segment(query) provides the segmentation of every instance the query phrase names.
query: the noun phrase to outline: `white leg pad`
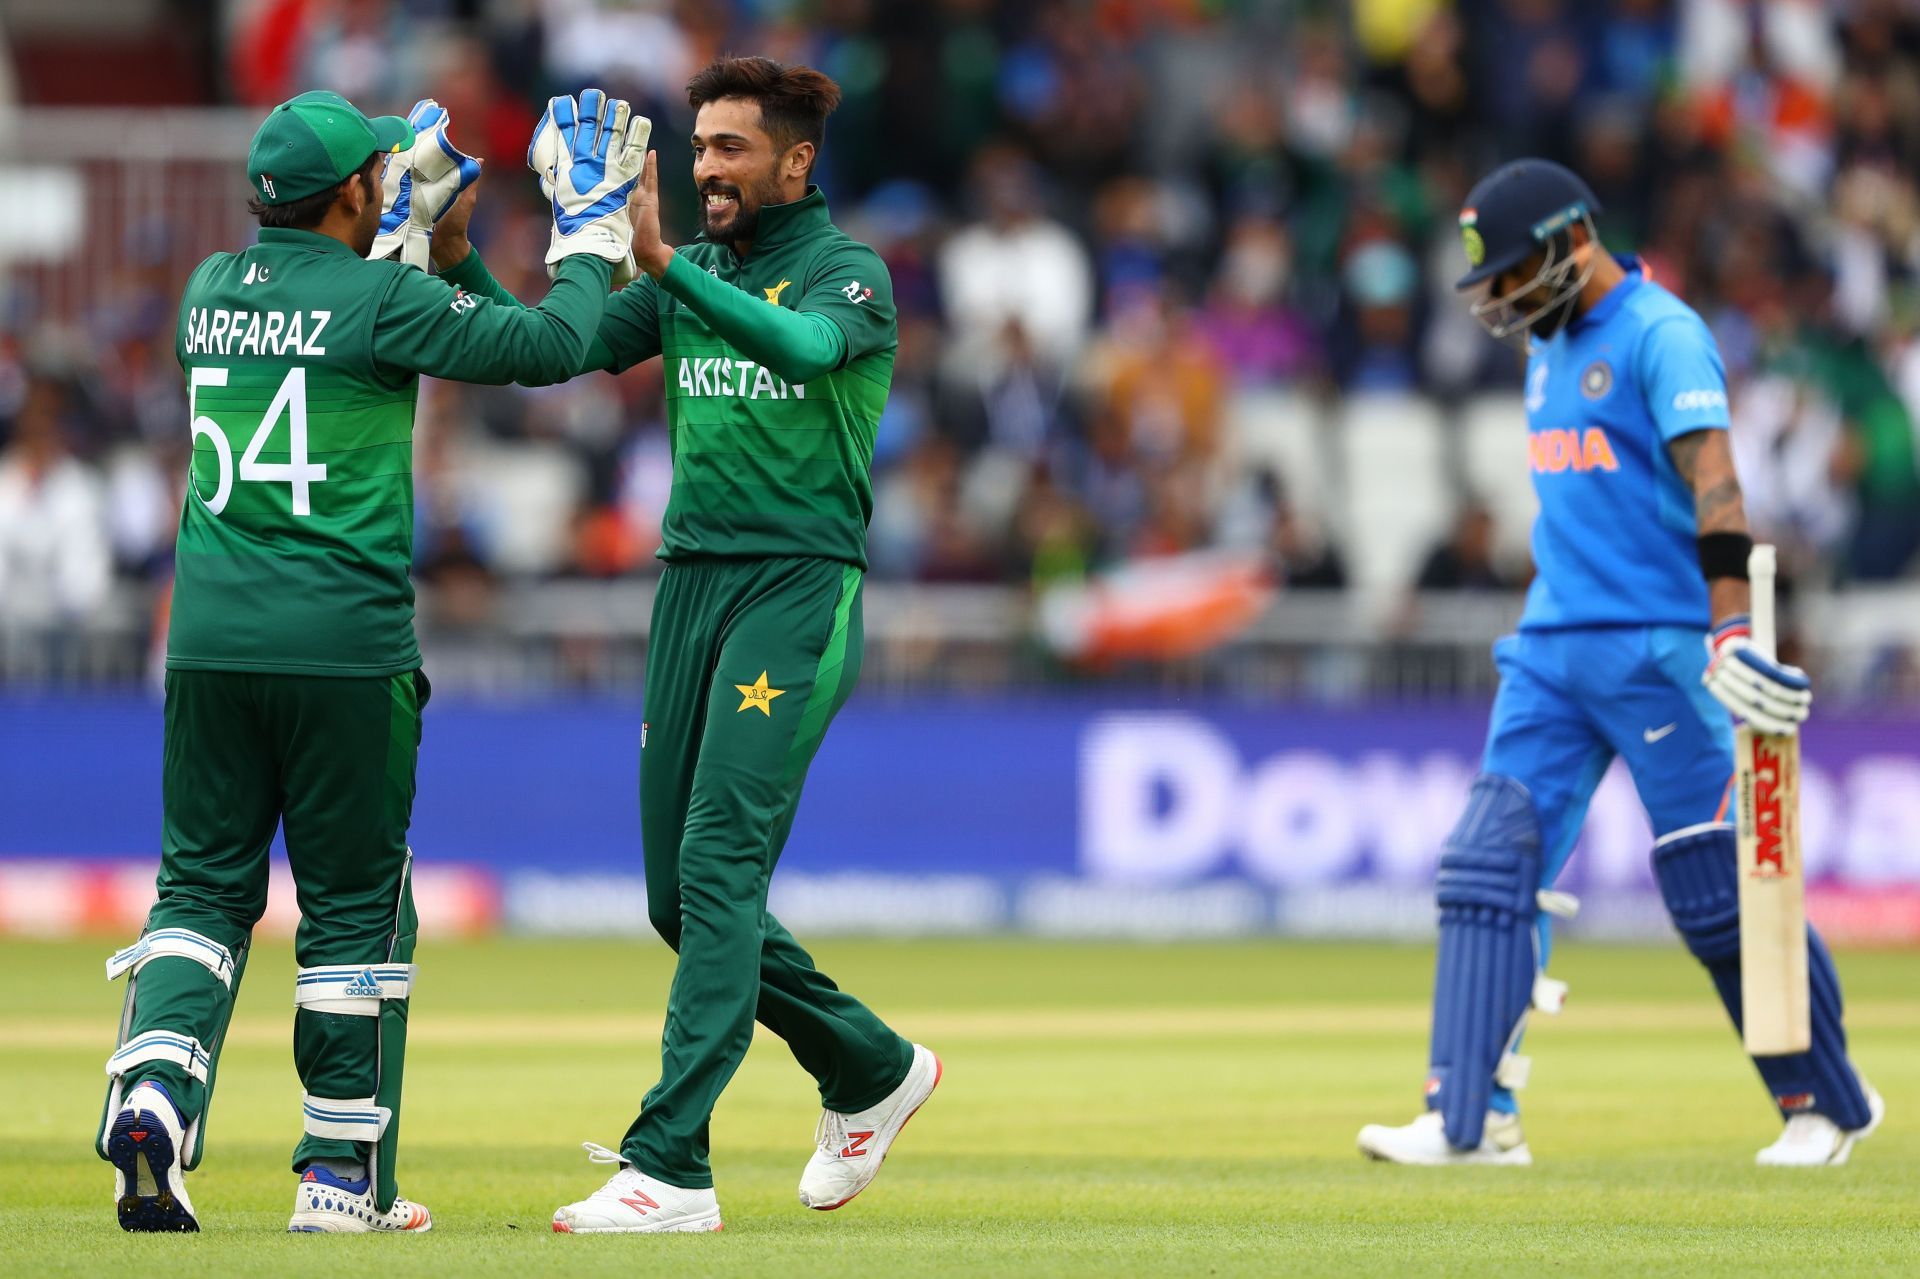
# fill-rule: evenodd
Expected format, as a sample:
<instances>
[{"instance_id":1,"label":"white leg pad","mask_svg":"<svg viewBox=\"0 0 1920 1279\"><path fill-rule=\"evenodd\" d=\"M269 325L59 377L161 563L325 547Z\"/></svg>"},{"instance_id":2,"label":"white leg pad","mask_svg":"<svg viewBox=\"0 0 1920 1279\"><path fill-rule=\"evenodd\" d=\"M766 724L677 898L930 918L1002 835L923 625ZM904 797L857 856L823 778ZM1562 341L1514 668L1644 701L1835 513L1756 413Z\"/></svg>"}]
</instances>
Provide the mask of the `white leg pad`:
<instances>
[{"instance_id":1,"label":"white leg pad","mask_svg":"<svg viewBox=\"0 0 1920 1279\"><path fill-rule=\"evenodd\" d=\"M130 1039L108 1058L105 1072L117 1082L134 1066L154 1062L162 1062L174 1065L186 1071L191 1077L204 1084L208 1079L211 1061L203 1045L195 1038L162 1030L152 1030Z\"/></svg>"},{"instance_id":2,"label":"white leg pad","mask_svg":"<svg viewBox=\"0 0 1920 1279\"><path fill-rule=\"evenodd\" d=\"M1528 1056L1507 1052L1500 1060L1495 1072L1495 1083L1500 1087L1513 1091L1519 1091L1525 1088L1530 1075L1531 1060Z\"/></svg>"},{"instance_id":3,"label":"white leg pad","mask_svg":"<svg viewBox=\"0 0 1920 1279\"><path fill-rule=\"evenodd\" d=\"M415 965L382 963L369 965L326 965L299 968L296 976L295 1005L308 1011L378 1017L382 1001L408 998L416 970Z\"/></svg>"},{"instance_id":4,"label":"white leg pad","mask_svg":"<svg viewBox=\"0 0 1920 1279\"><path fill-rule=\"evenodd\" d=\"M125 974L137 975L140 969L153 959L164 957L177 957L191 959L204 965L231 992L233 982L234 960L229 948L214 940L186 928L165 928L148 932L132 945L114 954L106 963L106 977L111 981Z\"/></svg>"},{"instance_id":5,"label":"white leg pad","mask_svg":"<svg viewBox=\"0 0 1920 1279\"><path fill-rule=\"evenodd\" d=\"M378 1143L391 1118L391 1110L377 1105L374 1098L335 1099L303 1094L304 1131L315 1137L372 1143Z\"/></svg>"}]
</instances>

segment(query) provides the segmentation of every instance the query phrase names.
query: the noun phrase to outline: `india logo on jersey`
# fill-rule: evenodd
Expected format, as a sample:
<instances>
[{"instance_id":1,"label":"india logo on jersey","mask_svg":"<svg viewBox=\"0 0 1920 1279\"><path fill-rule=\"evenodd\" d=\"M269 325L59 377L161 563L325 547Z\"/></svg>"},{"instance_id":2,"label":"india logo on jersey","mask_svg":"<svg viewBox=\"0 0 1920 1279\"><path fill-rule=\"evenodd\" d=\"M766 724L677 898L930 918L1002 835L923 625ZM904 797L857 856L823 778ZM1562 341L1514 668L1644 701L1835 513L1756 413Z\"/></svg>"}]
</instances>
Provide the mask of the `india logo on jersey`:
<instances>
[{"instance_id":1,"label":"india logo on jersey","mask_svg":"<svg viewBox=\"0 0 1920 1279\"><path fill-rule=\"evenodd\" d=\"M1621 468L1605 431L1592 426L1583 432L1575 429L1548 429L1529 432L1530 469L1536 473L1558 473L1570 470L1583 473L1597 471L1616 472Z\"/></svg>"},{"instance_id":2,"label":"india logo on jersey","mask_svg":"<svg viewBox=\"0 0 1920 1279\"><path fill-rule=\"evenodd\" d=\"M1604 360L1596 360L1583 371L1580 384L1582 393L1588 400L1598 400L1604 398L1613 387L1613 373L1609 364Z\"/></svg>"}]
</instances>

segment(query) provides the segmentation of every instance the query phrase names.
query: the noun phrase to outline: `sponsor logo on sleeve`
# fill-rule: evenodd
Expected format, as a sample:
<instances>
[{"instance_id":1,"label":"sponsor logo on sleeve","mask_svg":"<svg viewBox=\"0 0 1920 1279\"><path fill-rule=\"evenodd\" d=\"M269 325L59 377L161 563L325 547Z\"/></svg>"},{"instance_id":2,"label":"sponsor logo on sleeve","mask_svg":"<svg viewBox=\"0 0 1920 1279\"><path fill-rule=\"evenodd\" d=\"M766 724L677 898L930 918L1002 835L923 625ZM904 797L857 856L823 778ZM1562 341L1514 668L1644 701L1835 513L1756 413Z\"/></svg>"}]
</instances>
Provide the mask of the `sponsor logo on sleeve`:
<instances>
[{"instance_id":1,"label":"sponsor logo on sleeve","mask_svg":"<svg viewBox=\"0 0 1920 1279\"><path fill-rule=\"evenodd\" d=\"M1724 411L1729 407L1725 391L1717 389L1692 389L1682 391L1675 394L1672 401L1673 410L1679 412L1706 411L1717 409Z\"/></svg>"},{"instance_id":2,"label":"sponsor logo on sleeve","mask_svg":"<svg viewBox=\"0 0 1920 1279\"><path fill-rule=\"evenodd\" d=\"M855 280L846 285L841 291L851 302L857 305L871 299L874 291L869 287L864 287L859 281Z\"/></svg>"}]
</instances>

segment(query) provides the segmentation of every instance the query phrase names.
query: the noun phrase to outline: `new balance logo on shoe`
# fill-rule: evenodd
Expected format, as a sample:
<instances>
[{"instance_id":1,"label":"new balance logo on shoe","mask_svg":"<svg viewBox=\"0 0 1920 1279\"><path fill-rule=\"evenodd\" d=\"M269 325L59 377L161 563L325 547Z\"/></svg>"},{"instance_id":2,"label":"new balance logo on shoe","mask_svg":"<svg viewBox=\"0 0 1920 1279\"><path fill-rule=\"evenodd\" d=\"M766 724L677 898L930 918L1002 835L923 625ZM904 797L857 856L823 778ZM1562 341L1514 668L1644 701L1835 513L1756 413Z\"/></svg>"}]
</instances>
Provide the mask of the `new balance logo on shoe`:
<instances>
[{"instance_id":1,"label":"new balance logo on shoe","mask_svg":"<svg viewBox=\"0 0 1920 1279\"><path fill-rule=\"evenodd\" d=\"M382 994L382 987L369 968L365 969L346 986L342 992L345 997L380 998Z\"/></svg>"},{"instance_id":2,"label":"new balance logo on shoe","mask_svg":"<svg viewBox=\"0 0 1920 1279\"><path fill-rule=\"evenodd\" d=\"M629 1195L621 1197L618 1201L644 1216L648 1210L657 1210L660 1206L658 1202L642 1191L636 1190Z\"/></svg>"},{"instance_id":3,"label":"new balance logo on shoe","mask_svg":"<svg viewBox=\"0 0 1920 1279\"><path fill-rule=\"evenodd\" d=\"M853 1158L863 1156L869 1152L865 1148L867 1143L875 1136L875 1131L866 1131L848 1132L848 1145L839 1152L839 1158Z\"/></svg>"}]
</instances>

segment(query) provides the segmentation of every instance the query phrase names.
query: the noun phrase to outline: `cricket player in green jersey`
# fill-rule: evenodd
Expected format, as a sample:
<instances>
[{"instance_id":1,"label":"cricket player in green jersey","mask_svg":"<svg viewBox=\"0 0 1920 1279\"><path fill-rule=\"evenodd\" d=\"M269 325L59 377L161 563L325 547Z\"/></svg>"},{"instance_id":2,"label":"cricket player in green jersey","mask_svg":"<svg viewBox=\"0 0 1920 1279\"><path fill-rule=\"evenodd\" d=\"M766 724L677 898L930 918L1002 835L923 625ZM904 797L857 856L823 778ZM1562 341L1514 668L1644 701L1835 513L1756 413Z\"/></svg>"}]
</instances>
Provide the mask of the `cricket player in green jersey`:
<instances>
[{"instance_id":1,"label":"cricket player in green jersey","mask_svg":"<svg viewBox=\"0 0 1920 1279\"><path fill-rule=\"evenodd\" d=\"M206 1110L252 931L267 903L269 845L281 827L302 914L296 937L294 1059L305 1092L292 1231L429 1230L428 1211L396 1195L395 1158L416 922L407 841L426 684L413 628L411 454L418 377L547 383L578 368L605 310L613 264L629 256L628 194L643 165L649 123L591 90L568 108L553 194L555 286L538 310L499 306L431 277L400 254L367 261L382 228L384 167L407 166L388 194L443 213L479 170L445 140L445 112L425 101L412 118L368 118L336 93L304 93L267 115L247 157L260 243L210 257L191 274L180 305L176 351L187 380L193 454L178 536L164 713L162 855L156 902L140 940L108 961L108 976L129 979L98 1148L115 1169L118 1221L129 1231L197 1231L183 1175L199 1163ZM384 210L398 230L413 214L393 203Z\"/></svg>"},{"instance_id":2,"label":"cricket player in green jersey","mask_svg":"<svg viewBox=\"0 0 1920 1279\"><path fill-rule=\"evenodd\" d=\"M857 678L862 652L861 602L875 432L890 385L898 334L888 272L876 253L838 230L809 175L839 88L819 71L748 57L717 62L692 77L688 99L697 112L692 148L704 235L676 252L660 240L656 157L649 156L633 211L636 282L616 294L581 370L622 370L657 355L664 358L674 472L660 551L667 564L655 601L647 662L640 791L650 922L679 955L663 1032L662 1073L616 1153L588 1143L595 1160L620 1167L599 1192L555 1212L553 1227L562 1233L720 1230L722 1224L709 1163L709 1116L748 1048L756 1018L781 1036L818 1084L824 1108L798 1194L808 1208L836 1209L870 1184L896 1135L937 1084L941 1065L829 980L766 908L770 875L789 834L809 762ZM463 218L438 226L431 251L445 278L480 296L510 302L465 241ZM560 118L548 117L529 151L544 186Z\"/></svg>"}]
</instances>

